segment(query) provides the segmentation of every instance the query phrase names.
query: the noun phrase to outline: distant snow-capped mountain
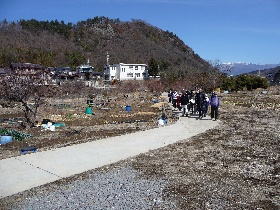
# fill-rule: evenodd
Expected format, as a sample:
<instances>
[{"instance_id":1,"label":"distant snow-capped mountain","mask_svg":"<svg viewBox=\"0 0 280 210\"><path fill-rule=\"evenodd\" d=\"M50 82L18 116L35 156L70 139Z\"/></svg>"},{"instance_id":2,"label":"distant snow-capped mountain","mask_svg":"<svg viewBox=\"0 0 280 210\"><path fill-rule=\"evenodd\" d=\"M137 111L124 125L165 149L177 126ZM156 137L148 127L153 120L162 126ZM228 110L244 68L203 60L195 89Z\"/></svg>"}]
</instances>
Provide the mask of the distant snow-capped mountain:
<instances>
[{"instance_id":1,"label":"distant snow-capped mountain","mask_svg":"<svg viewBox=\"0 0 280 210\"><path fill-rule=\"evenodd\" d=\"M267 69L272 68L276 68L274 67L280 66L280 64L267 64L261 65L263 64L257 64L242 62L226 62L228 63L224 63L221 65L227 66L231 68L231 72L227 73L233 75L238 75L247 73L255 71Z\"/></svg>"}]
</instances>

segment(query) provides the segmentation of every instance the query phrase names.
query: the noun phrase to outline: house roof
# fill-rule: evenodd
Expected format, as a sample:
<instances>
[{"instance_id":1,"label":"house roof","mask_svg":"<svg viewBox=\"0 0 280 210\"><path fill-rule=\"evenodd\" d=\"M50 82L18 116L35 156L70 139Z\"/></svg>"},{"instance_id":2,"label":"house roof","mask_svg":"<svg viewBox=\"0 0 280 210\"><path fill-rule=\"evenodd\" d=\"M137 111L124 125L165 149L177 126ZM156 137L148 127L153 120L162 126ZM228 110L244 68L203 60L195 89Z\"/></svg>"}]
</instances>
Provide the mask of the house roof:
<instances>
[{"instance_id":1,"label":"house roof","mask_svg":"<svg viewBox=\"0 0 280 210\"><path fill-rule=\"evenodd\" d=\"M10 73L11 71L11 69L7 68L0 68L0 73L1 75Z\"/></svg>"},{"instance_id":2,"label":"house roof","mask_svg":"<svg viewBox=\"0 0 280 210\"><path fill-rule=\"evenodd\" d=\"M58 67L54 69L57 71L73 71L73 69L69 67Z\"/></svg>"},{"instance_id":3,"label":"house roof","mask_svg":"<svg viewBox=\"0 0 280 210\"><path fill-rule=\"evenodd\" d=\"M38 64L24 63L11 63L11 67L14 68L30 68L39 69L43 69L44 67L42 65Z\"/></svg>"}]
</instances>

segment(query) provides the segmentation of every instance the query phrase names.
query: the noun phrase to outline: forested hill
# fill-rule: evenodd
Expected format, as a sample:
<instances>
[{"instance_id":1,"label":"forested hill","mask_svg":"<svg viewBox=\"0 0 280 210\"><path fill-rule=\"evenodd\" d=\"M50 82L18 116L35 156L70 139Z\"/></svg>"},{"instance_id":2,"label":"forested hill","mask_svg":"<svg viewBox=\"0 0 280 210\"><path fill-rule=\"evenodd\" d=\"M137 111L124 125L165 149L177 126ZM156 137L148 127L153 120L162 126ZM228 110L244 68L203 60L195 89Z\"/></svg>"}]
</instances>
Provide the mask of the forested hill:
<instances>
[{"instance_id":1,"label":"forested hill","mask_svg":"<svg viewBox=\"0 0 280 210\"><path fill-rule=\"evenodd\" d=\"M110 19L106 17L95 17L95 18L77 22L76 24L53 21L21 20L17 22L8 23L6 20L0 22L0 67L7 67L13 62L25 62L41 64L46 67L53 66L66 66L75 67L86 62L88 58L90 63L98 71L102 71L103 67L106 63L106 51L110 56L110 63L136 63L157 64L161 70L167 69L185 74L186 69L198 70L208 68L208 63L202 59L188 46L174 34L168 31L164 31L141 20L134 20L127 22L120 21L119 19Z\"/></svg>"}]
</instances>

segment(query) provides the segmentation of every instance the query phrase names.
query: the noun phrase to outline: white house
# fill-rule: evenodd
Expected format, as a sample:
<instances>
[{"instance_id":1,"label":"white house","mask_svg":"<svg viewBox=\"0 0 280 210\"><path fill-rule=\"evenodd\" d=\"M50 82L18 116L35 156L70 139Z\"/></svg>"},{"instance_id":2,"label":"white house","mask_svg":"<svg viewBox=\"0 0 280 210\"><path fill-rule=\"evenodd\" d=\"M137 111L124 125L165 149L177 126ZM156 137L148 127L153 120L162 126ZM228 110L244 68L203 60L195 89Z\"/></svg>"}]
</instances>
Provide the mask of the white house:
<instances>
[{"instance_id":1,"label":"white house","mask_svg":"<svg viewBox=\"0 0 280 210\"><path fill-rule=\"evenodd\" d=\"M148 66L145 64L130 64L118 63L120 64L105 65L104 68L104 76L105 80L110 81L115 80L113 79L122 80L143 80L148 78Z\"/></svg>"}]
</instances>

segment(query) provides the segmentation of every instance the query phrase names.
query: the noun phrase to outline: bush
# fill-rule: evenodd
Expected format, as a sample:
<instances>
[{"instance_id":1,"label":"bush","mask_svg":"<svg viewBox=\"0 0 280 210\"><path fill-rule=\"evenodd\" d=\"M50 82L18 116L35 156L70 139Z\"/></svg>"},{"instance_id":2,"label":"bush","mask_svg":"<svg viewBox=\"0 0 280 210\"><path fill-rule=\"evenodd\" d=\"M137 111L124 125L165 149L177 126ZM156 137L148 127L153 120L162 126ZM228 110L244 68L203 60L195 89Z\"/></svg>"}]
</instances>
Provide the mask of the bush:
<instances>
[{"instance_id":1,"label":"bush","mask_svg":"<svg viewBox=\"0 0 280 210\"><path fill-rule=\"evenodd\" d=\"M258 88L265 88L265 89L269 87L269 85L266 79L258 76L255 76L242 74L242 75L237 76L233 77L227 77L223 79L221 86L222 89L226 90L235 91L242 90L245 88L248 90L254 90Z\"/></svg>"}]
</instances>

